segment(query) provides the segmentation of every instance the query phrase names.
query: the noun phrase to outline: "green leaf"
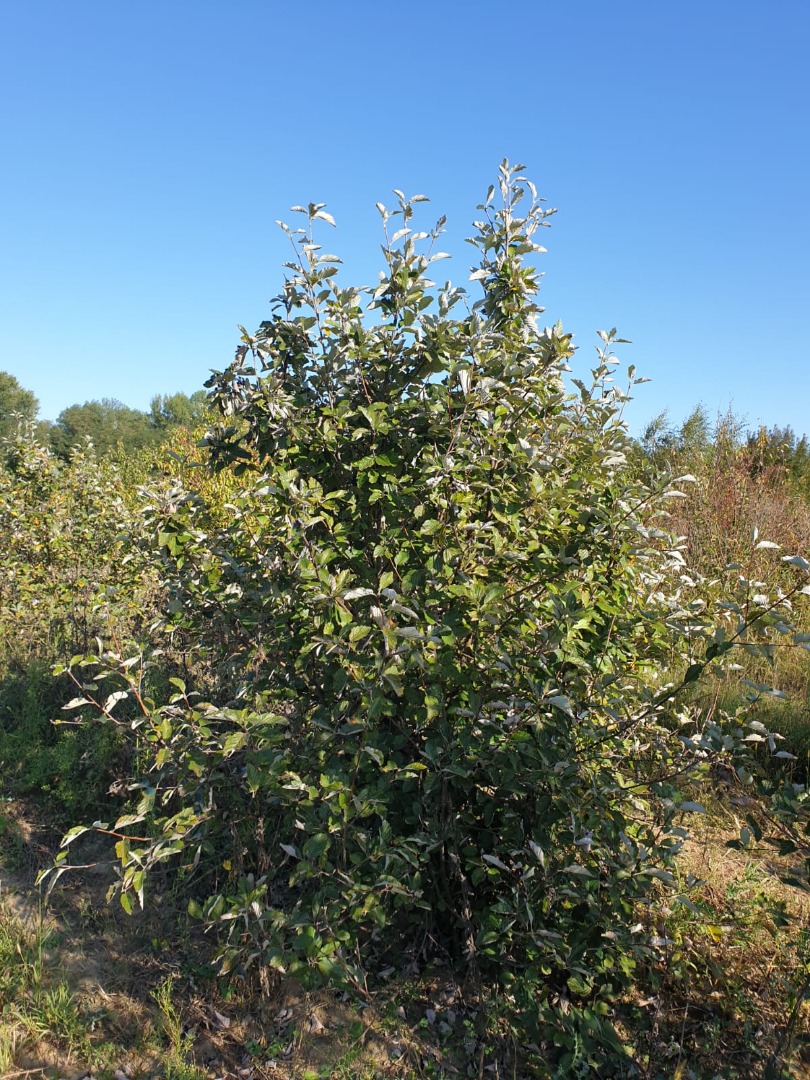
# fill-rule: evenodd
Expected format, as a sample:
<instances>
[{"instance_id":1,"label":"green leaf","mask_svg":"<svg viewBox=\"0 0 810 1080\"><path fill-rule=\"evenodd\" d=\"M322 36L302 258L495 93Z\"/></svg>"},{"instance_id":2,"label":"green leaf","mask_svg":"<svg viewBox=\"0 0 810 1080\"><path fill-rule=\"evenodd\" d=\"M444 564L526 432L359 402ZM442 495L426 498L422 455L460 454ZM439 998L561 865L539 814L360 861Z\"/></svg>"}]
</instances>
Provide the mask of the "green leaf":
<instances>
[{"instance_id":1,"label":"green leaf","mask_svg":"<svg viewBox=\"0 0 810 1080\"><path fill-rule=\"evenodd\" d=\"M798 555L792 556L783 556L782 561L803 570L810 570L810 562Z\"/></svg>"},{"instance_id":2,"label":"green leaf","mask_svg":"<svg viewBox=\"0 0 810 1080\"><path fill-rule=\"evenodd\" d=\"M110 712L118 702L129 699L129 691L117 691L110 694L106 699L102 707L103 711L106 713Z\"/></svg>"},{"instance_id":3,"label":"green leaf","mask_svg":"<svg viewBox=\"0 0 810 1080\"><path fill-rule=\"evenodd\" d=\"M75 697L63 706L63 710L70 710L91 704L90 700L84 697Z\"/></svg>"},{"instance_id":4,"label":"green leaf","mask_svg":"<svg viewBox=\"0 0 810 1080\"><path fill-rule=\"evenodd\" d=\"M65 848L71 844L76 839L80 836L89 831L90 826L75 826L68 830L61 840L60 847ZM101 828L106 828L106 825L101 824Z\"/></svg>"},{"instance_id":5,"label":"green leaf","mask_svg":"<svg viewBox=\"0 0 810 1080\"><path fill-rule=\"evenodd\" d=\"M224 740L222 749L225 757L229 756L243 747L247 740L247 734L241 730L230 734Z\"/></svg>"},{"instance_id":6,"label":"green leaf","mask_svg":"<svg viewBox=\"0 0 810 1080\"><path fill-rule=\"evenodd\" d=\"M140 813L133 814L129 814L118 818L115 823L114 828L118 830L125 828L133 824L141 822L144 818L144 814Z\"/></svg>"},{"instance_id":7,"label":"green leaf","mask_svg":"<svg viewBox=\"0 0 810 1080\"><path fill-rule=\"evenodd\" d=\"M548 703L549 704L563 712L574 719L574 715L569 698L563 695L556 695L547 699Z\"/></svg>"}]
</instances>

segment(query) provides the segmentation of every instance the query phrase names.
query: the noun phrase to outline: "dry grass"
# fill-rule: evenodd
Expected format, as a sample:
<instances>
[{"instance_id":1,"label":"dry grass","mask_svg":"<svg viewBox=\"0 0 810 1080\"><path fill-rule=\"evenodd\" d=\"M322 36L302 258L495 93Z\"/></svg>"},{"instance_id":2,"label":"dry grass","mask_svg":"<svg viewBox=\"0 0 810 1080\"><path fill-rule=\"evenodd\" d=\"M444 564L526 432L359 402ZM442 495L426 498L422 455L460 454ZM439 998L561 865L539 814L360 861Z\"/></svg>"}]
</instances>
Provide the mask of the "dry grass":
<instances>
[{"instance_id":1,"label":"dry grass","mask_svg":"<svg viewBox=\"0 0 810 1080\"><path fill-rule=\"evenodd\" d=\"M681 871L685 894L698 911L674 903L659 931L669 943L645 980L646 1000L642 1000L646 1016L641 1020L646 1076L715 1077L810 1077L808 1048L810 1033L810 1004L806 999L810 969L810 896L783 883L779 875L789 864L765 844L743 851L726 848L726 840L739 834L738 809L724 792L706 817L698 816L683 855ZM641 1017L637 999L629 1015Z\"/></svg>"}]
</instances>

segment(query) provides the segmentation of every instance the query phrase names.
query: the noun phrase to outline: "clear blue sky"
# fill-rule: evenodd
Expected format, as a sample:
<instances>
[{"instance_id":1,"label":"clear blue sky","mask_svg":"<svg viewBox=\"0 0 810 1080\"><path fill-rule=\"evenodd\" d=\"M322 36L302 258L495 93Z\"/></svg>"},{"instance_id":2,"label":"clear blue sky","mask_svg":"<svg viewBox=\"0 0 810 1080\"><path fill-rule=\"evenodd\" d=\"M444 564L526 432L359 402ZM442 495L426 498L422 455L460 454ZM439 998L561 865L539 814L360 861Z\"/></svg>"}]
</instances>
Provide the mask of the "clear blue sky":
<instances>
[{"instance_id":1,"label":"clear blue sky","mask_svg":"<svg viewBox=\"0 0 810 1080\"><path fill-rule=\"evenodd\" d=\"M294 202L325 201L339 223L323 242L343 257L352 283L371 282L378 268L379 218L373 204L397 187L430 195L426 224L446 212L452 262L439 264L455 283L466 283L473 251L462 242L500 159L520 160L558 214L545 236L544 293L548 322L561 318L581 346L577 364L590 363L596 329L616 327L635 343L622 356L651 378L629 415L634 428L665 407L679 420L700 400L713 412L731 405L751 423L786 424L810 433L810 177L810 4L805 0L683 0L679 4L636 0L518 0L503 5L467 0L261 2L257 0L140 0L28 0L3 4L0 14L0 148L0 365L38 395L45 419L76 402L109 396L143 409L154 394L200 389L211 368L226 366L238 341L237 323L256 327L280 285L286 241L274 225Z\"/></svg>"}]
</instances>

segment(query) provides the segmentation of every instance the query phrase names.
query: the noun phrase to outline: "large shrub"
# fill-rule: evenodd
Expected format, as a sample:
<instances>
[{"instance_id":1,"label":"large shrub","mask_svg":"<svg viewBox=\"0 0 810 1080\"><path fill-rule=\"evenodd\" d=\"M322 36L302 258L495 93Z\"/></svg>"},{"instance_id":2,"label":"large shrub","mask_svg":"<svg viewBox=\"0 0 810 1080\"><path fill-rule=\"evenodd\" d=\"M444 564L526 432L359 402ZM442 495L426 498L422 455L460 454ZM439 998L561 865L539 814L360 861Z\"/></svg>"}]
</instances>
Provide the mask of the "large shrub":
<instances>
[{"instance_id":1,"label":"large shrub","mask_svg":"<svg viewBox=\"0 0 810 1080\"><path fill-rule=\"evenodd\" d=\"M591 376L565 384L573 343L559 325L543 329L537 299L537 233L549 217L531 184L505 163L475 225L481 298L469 306L463 290L429 281L442 221L431 233L413 232L414 198L383 209L385 269L371 291L342 287L335 256L323 253L311 230L330 217L319 203L301 209L305 228L290 233L296 256L270 319L244 338L233 364L211 381L212 397L227 419L207 440L213 465L242 472L245 485L222 512L179 484L162 491L146 507L164 562L167 630L181 629L219 677L224 696L211 704L180 683L173 701L155 704L141 693L148 649L111 650L71 669L83 689L74 708L98 705L111 724L126 693L139 700L140 801L115 824L125 907L155 865L170 859L191 882L191 911L219 932L223 969L322 975L364 990L375 970L436 953L464 967L479 988L565 1076L625 1053L608 1020L609 1004L629 982L640 957L654 945L648 911L674 882L671 871L683 839L681 782L733 748L733 738L678 705L678 692L735 643L790 630L784 595L745 612L733 596L715 616L702 606L679 551L658 526L677 488L645 486L626 465L625 392L614 386L614 334L603 334ZM96 664L107 678L103 696L86 679Z\"/></svg>"}]
</instances>

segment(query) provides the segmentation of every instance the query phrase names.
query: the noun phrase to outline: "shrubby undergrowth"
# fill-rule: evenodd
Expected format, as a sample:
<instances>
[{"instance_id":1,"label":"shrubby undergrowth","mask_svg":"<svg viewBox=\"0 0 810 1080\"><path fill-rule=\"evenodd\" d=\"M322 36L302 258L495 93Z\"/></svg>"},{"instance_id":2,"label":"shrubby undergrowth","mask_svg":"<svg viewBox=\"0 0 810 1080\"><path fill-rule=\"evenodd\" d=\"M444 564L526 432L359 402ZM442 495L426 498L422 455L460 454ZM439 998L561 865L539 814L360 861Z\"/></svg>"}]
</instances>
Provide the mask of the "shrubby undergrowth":
<instances>
[{"instance_id":1,"label":"shrubby undergrowth","mask_svg":"<svg viewBox=\"0 0 810 1080\"><path fill-rule=\"evenodd\" d=\"M146 554L134 543L141 522L126 501L120 477L112 462L99 461L91 446L77 451L64 463L40 443L34 424L25 424L3 444L4 468L0 468L0 761L5 779L51 800L69 815L92 813L130 756L125 741L115 730L82 726L54 727L51 721L74 693L68 679L52 675L53 664L86 654L99 636L130 636L136 627L145 623L157 582L149 571Z\"/></svg>"},{"instance_id":2,"label":"shrubby undergrowth","mask_svg":"<svg viewBox=\"0 0 810 1080\"><path fill-rule=\"evenodd\" d=\"M271 317L243 340L233 364L209 383L225 422L205 438L213 468L242 476L223 511L200 487L154 485L142 511L159 553L165 604L152 633L106 642L63 668L77 686L71 714L114 730L133 747L132 801L118 820L95 825L116 835L121 903L145 902L149 871L168 862L190 891L189 910L219 936L222 970L331 979L365 994L377 972L440 957L466 970L471 985L514 1031L530 1060L552 1062L561 1076L585 1073L628 1052L611 1025L611 1005L632 982L637 963L661 945L654 932L656 904L678 893L675 872L687 813L699 811L694 786L720 760L753 788L757 779L747 751L769 734L743 716L724 724L687 705L685 692L708 668L744 649L766 654L775 639L794 641L790 596L806 588L806 562L793 556L790 583L770 588L737 568L721 591L691 574L667 527L667 511L691 477L649 481L628 465L631 447L621 413L636 375L616 386L615 332L602 334L591 375L568 378L573 343L559 324L543 329L537 302L539 234L551 215L521 172L504 163L474 226L480 300L429 279L444 257L437 247L442 230L414 231L418 196L381 211L386 264L373 290L342 286L336 257L322 251L313 229L333 222L321 203L300 209L304 228L288 232L295 254ZM148 696L149 674L169 639L189 654L189 675L168 700ZM768 780L783 844L804 813L803 790ZM69 833L56 870L65 869L79 826Z\"/></svg>"}]
</instances>

